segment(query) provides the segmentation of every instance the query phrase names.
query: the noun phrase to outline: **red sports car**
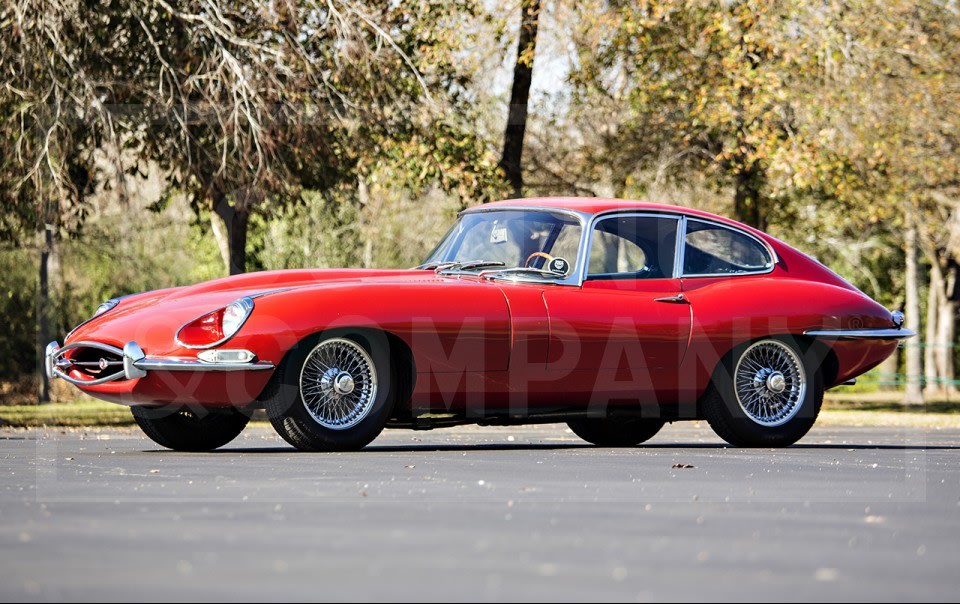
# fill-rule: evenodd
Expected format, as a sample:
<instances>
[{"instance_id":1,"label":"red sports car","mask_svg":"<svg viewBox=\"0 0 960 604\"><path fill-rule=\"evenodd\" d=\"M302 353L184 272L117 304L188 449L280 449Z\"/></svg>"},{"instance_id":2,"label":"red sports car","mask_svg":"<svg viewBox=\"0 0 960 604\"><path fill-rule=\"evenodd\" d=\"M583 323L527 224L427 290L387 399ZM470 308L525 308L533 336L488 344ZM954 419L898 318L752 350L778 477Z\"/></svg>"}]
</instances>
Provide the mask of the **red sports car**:
<instances>
[{"instance_id":1,"label":"red sports car","mask_svg":"<svg viewBox=\"0 0 960 604\"><path fill-rule=\"evenodd\" d=\"M177 450L209 450L227 444L243 430L253 409L264 408L278 433L294 447L310 451L360 449L387 427L426 429L466 423L499 424L565 422L583 439L602 446L634 446L652 437L668 421L703 418L727 442L741 446L782 446L794 443L814 425L825 389L849 382L885 359L911 331L903 328L903 313L889 311L813 259L770 236L726 218L687 208L620 200L552 198L505 201L467 209L426 260L413 270L287 270L238 275L195 285L131 295L107 301L87 320L45 351L48 377L65 379L92 396L130 406L137 423L157 444Z\"/></svg>"}]
</instances>

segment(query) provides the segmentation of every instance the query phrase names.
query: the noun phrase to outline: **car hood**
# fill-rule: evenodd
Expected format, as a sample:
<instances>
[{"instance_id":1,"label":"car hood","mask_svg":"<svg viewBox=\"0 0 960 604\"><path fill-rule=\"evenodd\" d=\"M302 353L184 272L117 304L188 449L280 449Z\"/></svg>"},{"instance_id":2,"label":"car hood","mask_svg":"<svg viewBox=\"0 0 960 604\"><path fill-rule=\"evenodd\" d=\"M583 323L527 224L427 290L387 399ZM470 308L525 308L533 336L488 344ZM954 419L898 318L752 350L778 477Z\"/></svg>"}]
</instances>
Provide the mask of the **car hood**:
<instances>
[{"instance_id":1,"label":"car hood","mask_svg":"<svg viewBox=\"0 0 960 604\"><path fill-rule=\"evenodd\" d=\"M301 288L321 288L349 283L391 283L434 282L446 279L429 271L407 270L343 269L294 269L250 273L217 279L193 285L146 292L123 297L115 308L78 326L67 338L67 342L93 340L120 346L130 340L154 340L162 335L167 340L186 322L223 306L241 297L248 296L256 298Z\"/></svg>"}]
</instances>

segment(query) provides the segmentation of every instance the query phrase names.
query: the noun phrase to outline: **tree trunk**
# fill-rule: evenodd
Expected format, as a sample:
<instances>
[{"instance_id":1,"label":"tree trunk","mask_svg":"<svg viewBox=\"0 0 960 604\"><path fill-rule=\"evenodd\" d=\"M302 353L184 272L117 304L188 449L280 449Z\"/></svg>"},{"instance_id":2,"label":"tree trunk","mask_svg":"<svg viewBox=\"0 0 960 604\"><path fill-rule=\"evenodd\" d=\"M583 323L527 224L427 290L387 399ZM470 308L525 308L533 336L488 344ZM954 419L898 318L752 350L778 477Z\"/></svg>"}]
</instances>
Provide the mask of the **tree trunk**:
<instances>
[{"instance_id":1,"label":"tree trunk","mask_svg":"<svg viewBox=\"0 0 960 604\"><path fill-rule=\"evenodd\" d=\"M957 266L950 264L942 279L943 287L938 298L938 309L936 359L936 367L940 389L949 393L956 393L957 389L953 382L955 378L954 355L953 345L955 337L955 326L957 305L956 300L956 278Z\"/></svg>"},{"instance_id":2,"label":"tree trunk","mask_svg":"<svg viewBox=\"0 0 960 604\"><path fill-rule=\"evenodd\" d=\"M247 256L246 249L249 219L249 212L245 210L235 210L234 215L229 227L230 255L230 274L233 275L245 273L246 269Z\"/></svg>"},{"instance_id":3,"label":"tree trunk","mask_svg":"<svg viewBox=\"0 0 960 604\"><path fill-rule=\"evenodd\" d=\"M210 218L211 227L223 264L225 272L229 273L230 269L230 245L228 236L225 230L226 226L224 222L218 215L211 213Z\"/></svg>"},{"instance_id":4,"label":"tree trunk","mask_svg":"<svg viewBox=\"0 0 960 604\"><path fill-rule=\"evenodd\" d=\"M40 353L39 371L40 379L38 391L38 403L47 403L51 401L50 390L50 383L46 376L42 354L47 344L54 339L53 312L51 305L51 273L55 273L57 269L57 257L55 247L55 234L52 225L45 225L40 253L38 294L36 311L38 346Z\"/></svg>"},{"instance_id":5,"label":"tree trunk","mask_svg":"<svg viewBox=\"0 0 960 604\"><path fill-rule=\"evenodd\" d=\"M912 210L907 210L907 223L905 233L905 255L906 259L905 274L906 301L905 305L906 327L915 331L919 331L920 304L919 300L917 230ZM905 349L906 359L906 385L903 402L907 404L923 404L923 394L921 386L922 367L921 362L921 349L909 341Z\"/></svg>"},{"instance_id":6,"label":"tree trunk","mask_svg":"<svg viewBox=\"0 0 960 604\"><path fill-rule=\"evenodd\" d=\"M522 159L523 145L527 119L529 95L531 86L539 19L541 8L541 0L521 0L521 23L518 42L517 58L515 63L508 118L505 131L503 151L500 166L512 188L514 197L521 197L523 190Z\"/></svg>"},{"instance_id":7,"label":"tree trunk","mask_svg":"<svg viewBox=\"0 0 960 604\"><path fill-rule=\"evenodd\" d=\"M956 393L957 389L954 383L955 378L954 355L953 343L955 335L956 302L940 298L936 355L936 369L940 390L950 393Z\"/></svg>"},{"instance_id":8,"label":"tree trunk","mask_svg":"<svg viewBox=\"0 0 960 604\"><path fill-rule=\"evenodd\" d=\"M249 210L245 207L230 205L224 195L217 195L215 199L214 211L222 219L226 229L229 248L229 275L241 274L246 272L246 248L249 219Z\"/></svg>"},{"instance_id":9,"label":"tree trunk","mask_svg":"<svg viewBox=\"0 0 960 604\"><path fill-rule=\"evenodd\" d=\"M363 242L363 247L362 264L363 268L373 268L374 240L376 229L372 228L374 222L372 214L373 210L371 203L368 186L366 182L365 177L361 175L358 179L357 186L357 194L359 206L360 220L360 231Z\"/></svg>"},{"instance_id":10,"label":"tree trunk","mask_svg":"<svg viewBox=\"0 0 960 604\"><path fill-rule=\"evenodd\" d=\"M931 263L927 304L926 324L924 332L925 336L923 341L925 389L925 394L934 394L940 390L940 384L937 379L937 366L936 362L939 306L939 300L943 290L943 280L942 271L934 259Z\"/></svg>"},{"instance_id":11,"label":"tree trunk","mask_svg":"<svg viewBox=\"0 0 960 604\"><path fill-rule=\"evenodd\" d=\"M761 230L766 230L766 221L761 206L761 188L764 176L762 171L757 165L753 164L748 167L742 167L736 175L735 181L734 214L735 219Z\"/></svg>"}]
</instances>

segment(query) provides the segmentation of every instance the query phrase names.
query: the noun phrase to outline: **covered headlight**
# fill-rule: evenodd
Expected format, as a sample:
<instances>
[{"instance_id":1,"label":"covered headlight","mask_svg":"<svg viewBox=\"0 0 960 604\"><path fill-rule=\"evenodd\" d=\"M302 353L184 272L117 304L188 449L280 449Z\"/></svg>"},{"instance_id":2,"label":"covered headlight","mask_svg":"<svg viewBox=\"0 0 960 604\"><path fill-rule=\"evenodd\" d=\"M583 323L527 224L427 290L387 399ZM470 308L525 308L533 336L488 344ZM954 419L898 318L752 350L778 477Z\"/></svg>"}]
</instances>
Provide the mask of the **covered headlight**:
<instances>
[{"instance_id":1,"label":"covered headlight","mask_svg":"<svg viewBox=\"0 0 960 604\"><path fill-rule=\"evenodd\" d=\"M232 302L226 306L201 316L182 326L176 336L177 343L189 348L209 348L225 342L237 333L251 313L254 307L253 299L245 297Z\"/></svg>"},{"instance_id":2,"label":"covered headlight","mask_svg":"<svg viewBox=\"0 0 960 604\"><path fill-rule=\"evenodd\" d=\"M119 302L119 298L114 298L104 302L97 307L93 314L91 318L93 318L101 315L116 307Z\"/></svg>"},{"instance_id":3,"label":"covered headlight","mask_svg":"<svg viewBox=\"0 0 960 604\"><path fill-rule=\"evenodd\" d=\"M122 297L112 298L100 304L89 318L79 324L69 331L66 337L68 340L78 328L88 323L94 319L106 313L116 307L119 303Z\"/></svg>"}]
</instances>

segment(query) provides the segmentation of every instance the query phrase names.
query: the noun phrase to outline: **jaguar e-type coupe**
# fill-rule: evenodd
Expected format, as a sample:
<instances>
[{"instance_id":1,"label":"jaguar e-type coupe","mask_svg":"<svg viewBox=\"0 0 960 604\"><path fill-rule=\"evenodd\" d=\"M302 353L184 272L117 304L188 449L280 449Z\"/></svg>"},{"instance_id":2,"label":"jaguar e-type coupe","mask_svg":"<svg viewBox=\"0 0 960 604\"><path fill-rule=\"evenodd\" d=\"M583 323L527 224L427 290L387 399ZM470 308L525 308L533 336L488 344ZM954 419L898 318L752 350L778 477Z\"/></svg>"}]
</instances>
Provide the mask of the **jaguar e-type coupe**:
<instances>
[{"instance_id":1,"label":"jaguar e-type coupe","mask_svg":"<svg viewBox=\"0 0 960 604\"><path fill-rule=\"evenodd\" d=\"M467 209L420 266L407 270L289 270L252 273L108 300L67 335L64 346L52 341L45 350L47 376L68 381L94 397L130 406L137 424L158 444L176 450L209 450L227 444L243 430L253 410L263 408L281 437L298 449L314 451L361 449L387 427L425 429L468 423L501 424L564 422L580 437L600 446L634 446L654 436L666 422L705 418L720 437L736 446L786 446L799 440L815 422L825 389L850 382L888 357L902 340L911 336L901 312L887 310L815 260L762 232L720 216L687 208L622 200L551 198L497 202Z\"/></svg>"}]
</instances>

